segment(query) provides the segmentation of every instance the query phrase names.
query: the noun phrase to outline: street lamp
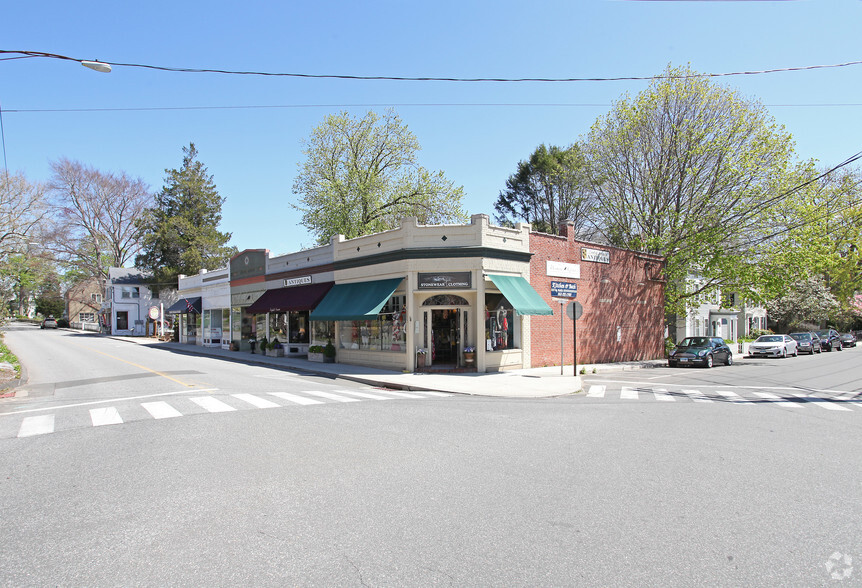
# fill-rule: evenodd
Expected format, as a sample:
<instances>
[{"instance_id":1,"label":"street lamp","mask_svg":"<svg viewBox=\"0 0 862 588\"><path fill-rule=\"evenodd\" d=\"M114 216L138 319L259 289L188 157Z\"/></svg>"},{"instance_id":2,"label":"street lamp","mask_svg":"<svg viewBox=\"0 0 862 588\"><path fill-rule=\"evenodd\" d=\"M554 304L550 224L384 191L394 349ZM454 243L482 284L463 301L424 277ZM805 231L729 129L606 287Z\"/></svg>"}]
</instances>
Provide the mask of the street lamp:
<instances>
[{"instance_id":1,"label":"street lamp","mask_svg":"<svg viewBox=\"0 0 862 588\"><path fill-rule=\"evenodd\" d=\"M83 66L98 72L105 73L109 73L113 70L109 64L97 61L88 61L80 61Z\"/></svg>"}]
</instances>

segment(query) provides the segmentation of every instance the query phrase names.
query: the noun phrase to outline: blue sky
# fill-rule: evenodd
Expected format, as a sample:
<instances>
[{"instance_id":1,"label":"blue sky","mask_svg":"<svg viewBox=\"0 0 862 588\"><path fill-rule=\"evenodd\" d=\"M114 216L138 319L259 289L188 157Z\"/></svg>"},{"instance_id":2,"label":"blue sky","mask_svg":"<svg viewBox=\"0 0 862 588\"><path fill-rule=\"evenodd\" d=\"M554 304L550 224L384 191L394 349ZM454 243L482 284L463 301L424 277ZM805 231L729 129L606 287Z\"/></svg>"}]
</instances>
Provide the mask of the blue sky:
<instances>
[{"instance_id":1,"label":"blue sky","mask_svg":"<svg viewBox=\"0 0 862 588\"><path fill-rule=\"evenodd\" d=\"M90 2L85 4L49 1L7 3L2 12L0 49L49 52L84 59L175 67L329 74L453 77L605 77L658 75L670 63L713 73L831 64L862 60L862 1L730 2L570 1L560 2L223 2ZM0 93L8 168L38 182L50 179L49 162L65 156L104 171L122 171L145 180L155 192L163 186L164 170L181 166L183 146L194 141L225 202L221 229L232 233L237 248L268 248L277 255L313 245L313 239L299 224L300 215L290 207L293 179L303 158L301 142L327 114L345 109L356 115L393 106L421 143L420 163L465 187L467 212L493 215L493 205L508 176L540 143L568 145L587 133L593 122L627 92L633 95L647 87L648 81L515 84L322 80L160 72L122 66L105 75L59 59L0 60ZM833 165L862 150L862 65L828 69L721 78L718 82L762 102L795 139L798 157ZM74 109L122 109L117 111L67 112Z\"/></svg>"}]
</instances>

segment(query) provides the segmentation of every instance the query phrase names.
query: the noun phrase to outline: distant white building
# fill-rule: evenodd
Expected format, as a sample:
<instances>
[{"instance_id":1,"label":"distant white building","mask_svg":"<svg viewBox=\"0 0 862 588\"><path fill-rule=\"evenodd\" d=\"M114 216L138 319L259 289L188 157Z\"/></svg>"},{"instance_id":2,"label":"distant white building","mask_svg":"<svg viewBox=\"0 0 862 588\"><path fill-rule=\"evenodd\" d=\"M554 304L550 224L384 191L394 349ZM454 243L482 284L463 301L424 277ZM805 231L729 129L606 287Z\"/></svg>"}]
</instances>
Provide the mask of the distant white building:
<instances>
[{"instance_id":1,"label":"distant white building","mask_svg":"<svg viewBox=\"0 0 862 588\"><path fill-rule=\"evenodd\" d=\"M754 331L767 329L767 313L765 308L748 303L735 293L717 293L702 300L700 304L689 309L685 315L677 315L676 328L676 340L679 341L688 336L710 336L721 337L727 340L736 340L741 337L750 335ZM690 281L693 287L700 287L698 279L691 277Z\"/></svg>"},{"instance_id":2,"label":"distant white building","mask_svg":"<svg viewBox=\"0 0 862 588\"><path fill-rule=\"evenodd\" d=\"M106 296L101 309L103 329L111 334L120 335L142 336L146 334L147 319L150 308L159 306L158 294L153 294L148 286L149 274L133 268L109 268L109 276L106 285Z\"/></svg>"}]
</instances>

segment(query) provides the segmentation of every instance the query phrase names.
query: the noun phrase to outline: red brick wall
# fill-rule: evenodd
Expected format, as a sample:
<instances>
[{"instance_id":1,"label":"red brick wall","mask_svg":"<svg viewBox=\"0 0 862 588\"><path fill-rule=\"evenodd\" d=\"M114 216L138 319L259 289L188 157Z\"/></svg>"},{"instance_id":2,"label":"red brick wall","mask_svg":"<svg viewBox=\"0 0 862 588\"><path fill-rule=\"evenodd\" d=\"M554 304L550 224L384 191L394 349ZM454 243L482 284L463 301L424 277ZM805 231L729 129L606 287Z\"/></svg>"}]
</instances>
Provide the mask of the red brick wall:
<instances>
[{"instance_id":1,"label":"red brick wall","mask_svg":"<svg viewBox=\"0 0 862 588\"><path fill-rule=\"evenodd\" d=\"M577 301L584 306L584 314L577 322L577 364L586 364L661 358L664 354L664 284L660 281L663 257L577 241L566 236L561 237L539 233L530 233L530 248L533 255L531 262L531 285L554 310L554 316L531 316L531 367L561 365L560 304L552 299L550 284L553 279L578 283ZM546 262L550 261L580 264L580 279L553 277L546 276ZM584 246L611 252L609 264L581 260L581 250ZM564 364L572 364L572 320L565 316L564 307ZM618 326L622 340L617 342Z\"/></svg>"}]
</instances>

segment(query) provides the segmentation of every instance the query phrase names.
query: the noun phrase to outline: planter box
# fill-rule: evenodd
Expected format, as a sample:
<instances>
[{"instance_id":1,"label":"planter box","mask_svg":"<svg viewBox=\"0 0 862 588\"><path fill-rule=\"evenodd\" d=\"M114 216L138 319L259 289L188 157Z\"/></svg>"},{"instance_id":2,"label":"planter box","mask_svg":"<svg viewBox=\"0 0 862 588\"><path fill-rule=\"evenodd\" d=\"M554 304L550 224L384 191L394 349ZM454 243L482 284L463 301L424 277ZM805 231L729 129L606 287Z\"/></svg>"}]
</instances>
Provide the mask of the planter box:
<instances>
[{"instance_id":1,"label":"planter box","mask_svg":"<svg viewBox=\"0 0 862 588\"><path fill-rule=\"evenodd\" d=\"M327 357L322 353L316 353L308 352L308 360L310 361L324 363L334 363L334 357Z\"/></svg>"},{"instance_id":2,"label":"planter box","mask_svg":"<svg viewBox=\"0 0 862 588\"><path fill-rule=\"evenodd\" d=\"M267 349L266 352L266 356L271 357L284 357L284 350L285 349L282 348L278 349Z\"/></svg>"}]
</instances>

